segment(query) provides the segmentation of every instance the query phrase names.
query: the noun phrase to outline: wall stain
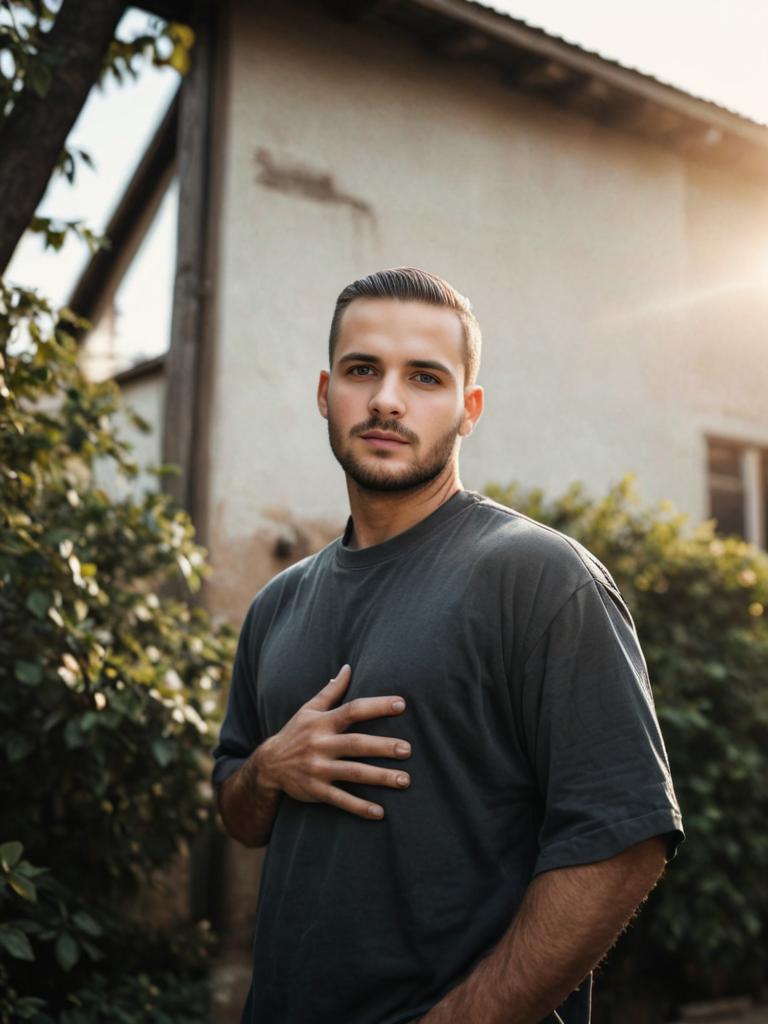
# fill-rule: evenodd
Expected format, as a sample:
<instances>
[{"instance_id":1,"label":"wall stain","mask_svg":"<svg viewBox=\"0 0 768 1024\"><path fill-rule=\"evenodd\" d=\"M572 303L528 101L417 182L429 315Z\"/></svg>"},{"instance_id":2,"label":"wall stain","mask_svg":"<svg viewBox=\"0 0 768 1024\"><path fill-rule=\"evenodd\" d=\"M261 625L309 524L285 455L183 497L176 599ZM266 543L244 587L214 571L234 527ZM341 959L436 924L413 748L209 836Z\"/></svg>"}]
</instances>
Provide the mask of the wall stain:
<instances>
[{"instance_id":1,"label":"wall stain","mask_svg":"<svg viewBox=\"0 0 768 1024\"><path fill-rule=\"evenodd\" d=\"M347 206L357 212L373 218L373 210L368 202L339 189L332 174L314 169L305 163L278 159L266 147L260 147L255 151L254 158L258 171L256 182L266 187L290 194L299 195L321 202Z\"/></svg>"},{"instance_id":2,"label":"wall stain","mask_svg":"<svg viewBox=\"0 0 768 1024\"><path fill-rule=\"evenodd\" d=\"M206 605L214 614L225 618L235 625L239 624L256 592L280 571L302 558L315 553L336 537L340 536L346 523L346 515L334 520L301 516L282 506L264 507L254 514L252 528L245 534L233 536L224 529L225 502L219 501L214 509L208 548L212 574L206 581Z\"/></svg>"}]
</instances>

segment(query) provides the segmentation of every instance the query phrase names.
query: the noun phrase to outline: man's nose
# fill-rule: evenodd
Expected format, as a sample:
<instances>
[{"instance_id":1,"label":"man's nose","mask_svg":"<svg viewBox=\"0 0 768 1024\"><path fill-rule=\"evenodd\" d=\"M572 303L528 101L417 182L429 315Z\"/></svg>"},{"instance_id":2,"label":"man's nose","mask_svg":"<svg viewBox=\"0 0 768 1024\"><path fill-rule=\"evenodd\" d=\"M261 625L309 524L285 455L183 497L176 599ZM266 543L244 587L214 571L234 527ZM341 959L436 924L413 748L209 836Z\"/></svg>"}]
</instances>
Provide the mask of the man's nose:
<instances>
[{"instance_id":1,"label":"man's nose","mask_svg":"<svg viewBox=\"0 0 768 1024\"><path fill-rule=\"evenodd\" d=\"M405 402L400 382L394 376L386 375L381 378L380 386L373 393L369 402L369 409L371 413L375 413L384 418L389 417L401 417L405 412Z\"/></svg>"}]
</instances>

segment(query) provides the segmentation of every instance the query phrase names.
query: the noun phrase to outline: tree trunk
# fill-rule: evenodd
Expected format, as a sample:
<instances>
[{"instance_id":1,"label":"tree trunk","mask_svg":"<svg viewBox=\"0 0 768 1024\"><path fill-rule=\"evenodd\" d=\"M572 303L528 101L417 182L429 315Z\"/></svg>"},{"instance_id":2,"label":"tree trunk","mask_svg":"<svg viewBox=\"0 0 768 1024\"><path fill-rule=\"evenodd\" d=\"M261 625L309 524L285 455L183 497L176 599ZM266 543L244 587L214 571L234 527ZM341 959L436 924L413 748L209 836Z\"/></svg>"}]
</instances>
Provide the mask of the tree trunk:
<instances>
[{"instance_id":1,"label":"tree trunk","mask_svg":"<svg viewBox=\"0 0 768 1024\"><path fill-rule=\"evenodd\" d=\"M22 92L0 134L0 274L4 272L18 243L44 194L68 135L85 101L101 70L104 58L126 4L125 0L64 0L54 23L44 39L53 52L67 55L66 61L51 66L52 76L49 92L43 99L28 87Z\"/></svg>"}]
</instances>

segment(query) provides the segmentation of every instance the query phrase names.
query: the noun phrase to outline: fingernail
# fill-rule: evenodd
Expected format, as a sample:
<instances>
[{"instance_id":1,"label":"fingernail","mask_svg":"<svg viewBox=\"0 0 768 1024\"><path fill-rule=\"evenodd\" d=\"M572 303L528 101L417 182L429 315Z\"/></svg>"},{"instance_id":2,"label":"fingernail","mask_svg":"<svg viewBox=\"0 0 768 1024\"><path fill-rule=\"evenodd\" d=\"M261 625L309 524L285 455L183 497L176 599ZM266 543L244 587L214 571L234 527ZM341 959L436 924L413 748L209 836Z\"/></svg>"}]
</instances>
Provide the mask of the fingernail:
<instances>
[{"instance_id":1,"label":"fingernail","mask_svg":"<svg viewBox=\"0 0 768 1024\"><path fill-rule=\"evenodd\" d=\"M371 817L376 818L383 818L383 808L371 805L369 808L369 813Z\"/></svg>"},{"instance_id":2,"label":"fingernail","mask_svg":"<svg viewBox=\"0 0 768 1024\"><path fill-rule=\"evenodd\" d=\"M402 700L396 700L392 702L392 709L396 711L402 711L405 707L405 702Z\"/></svg>"},{"instance_id":3,"label":"fingernail","mask_svg":"<svg viewBox=\"0 0 768 1024\"><path fill-rule=\"evenodd\" d=\"M405 787L409 784L409 780L408 776L404 774L398 775L396 780L398 785Z\"/></svg>"},{"instance_id":4,"label":"fingernail","mask_svg":"<svg viewBox=\"0 0 768 1024\"><path fill-rule=\"evenodd\" d=\"M400 743L402 744L397 744L395 749L397 753L402 755L406 755L410 754L410 748L408 745Z\"/></svg>"}]
</instances>

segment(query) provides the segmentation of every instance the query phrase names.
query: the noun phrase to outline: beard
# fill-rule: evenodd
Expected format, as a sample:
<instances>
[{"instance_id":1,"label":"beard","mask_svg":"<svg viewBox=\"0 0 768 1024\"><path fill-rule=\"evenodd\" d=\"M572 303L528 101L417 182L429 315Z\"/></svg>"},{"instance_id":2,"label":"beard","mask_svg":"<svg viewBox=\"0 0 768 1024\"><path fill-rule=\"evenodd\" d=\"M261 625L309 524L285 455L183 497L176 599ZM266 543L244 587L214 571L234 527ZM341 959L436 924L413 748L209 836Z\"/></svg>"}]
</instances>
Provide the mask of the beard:
<instances>
[{"instance_id":1,"label":"beard","mask_svg":"<svg viewBox=\"0 0 768 1024\"><path fill-rule=\"evenodd\" d=\"M427 485L443 471L453 455L463 416L462 412L450 430L437 440L428 451L409 466L397 470L387 467L389 451L383 450L373 451L366 461L354 454L350 442L345 443L340 430L329 413L328 422L329 441L333 454L348 477L362 489L374 492L396 492L415 491ZM405 429L396 420L380 420L374 418L351 429L350 438L375 430L387 431L398 434L413 445L418 444L418 437L412 432Z\"/></svg>"}]
</instances>

